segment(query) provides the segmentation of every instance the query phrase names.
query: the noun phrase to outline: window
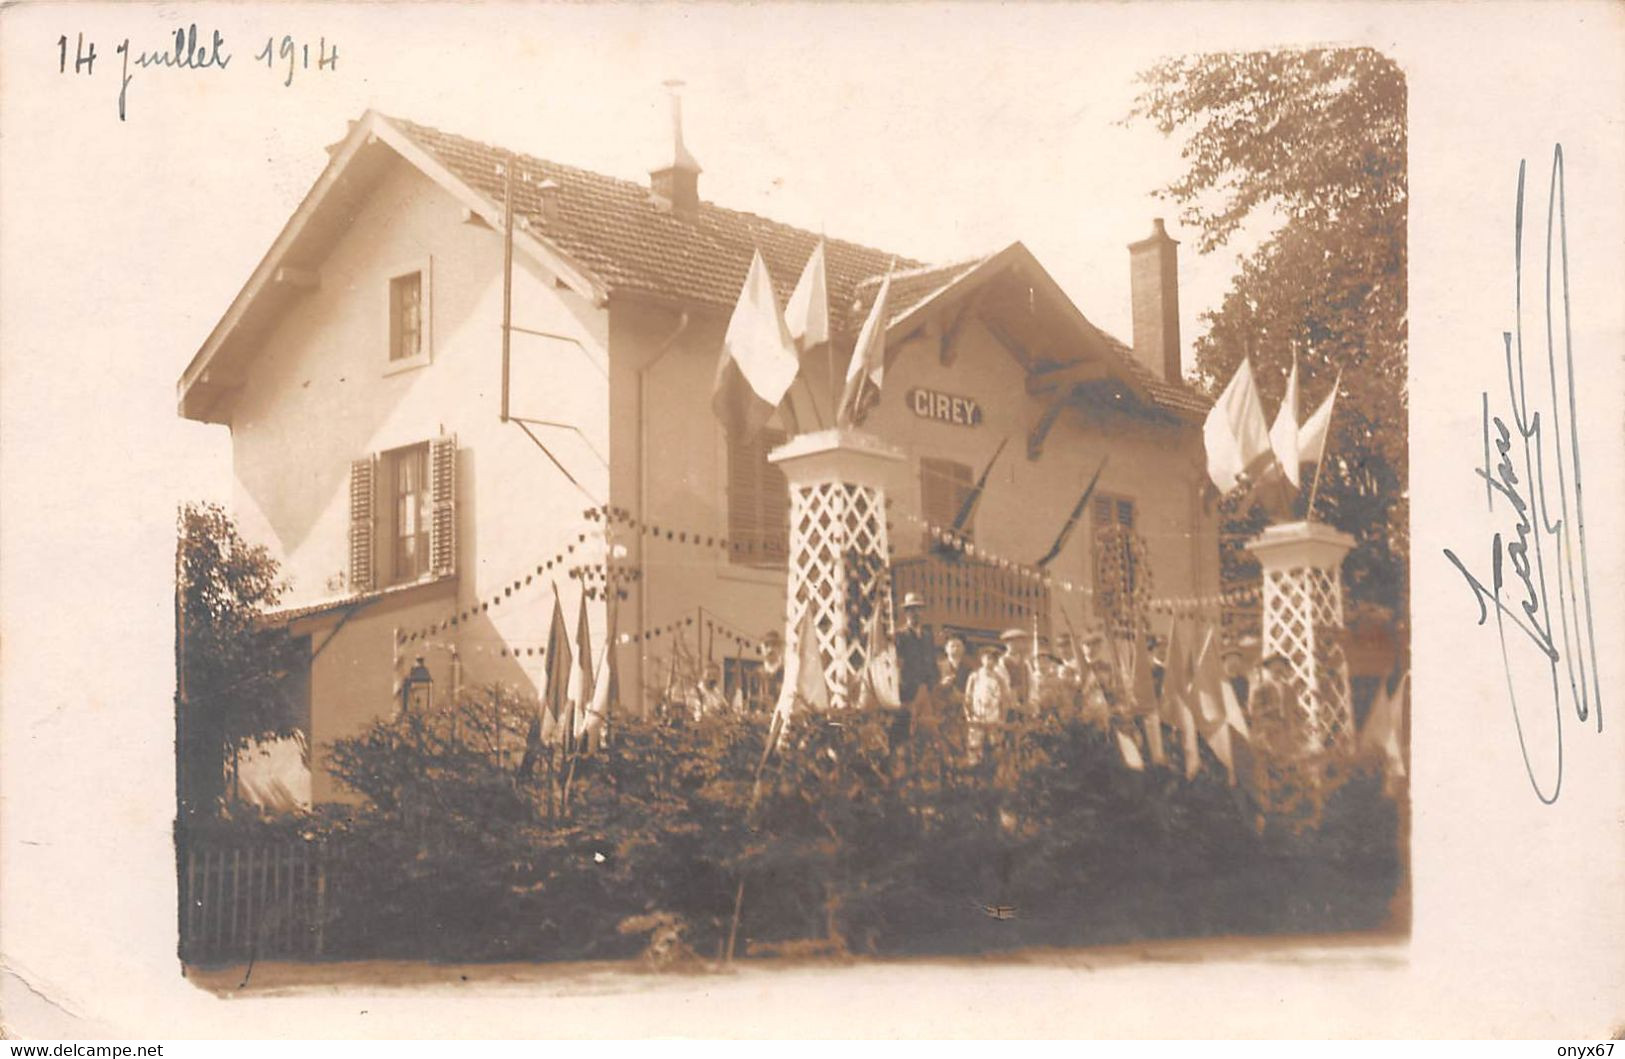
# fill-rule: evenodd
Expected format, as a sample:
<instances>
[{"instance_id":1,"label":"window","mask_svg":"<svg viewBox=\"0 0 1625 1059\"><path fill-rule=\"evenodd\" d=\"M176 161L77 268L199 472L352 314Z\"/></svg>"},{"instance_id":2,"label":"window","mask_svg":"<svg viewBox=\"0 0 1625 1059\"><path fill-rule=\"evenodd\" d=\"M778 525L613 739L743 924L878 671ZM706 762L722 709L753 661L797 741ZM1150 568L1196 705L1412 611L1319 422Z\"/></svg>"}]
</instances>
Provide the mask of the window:
<instances>
[{"instance_id":1,"label":"window","mask_svg":"<svg viewBox=\"0 0 1625 1059\"><path fill-rule=\"evenodd\" d=\"M1132 531L1135 526L1135 508L1133 500L1116 496L1098 495L1094 498L1092 512L1092 522L1097 532L1106 527L1116 525Z\"/></svg>"},{"instance_id":2,"label":"window","mask_svg":"<svg viewBox=\"0 0 1625 1059\"><path fill-rule=\"evenodd\" d=\"M974 477L971 467L950 460L921 457L921 515L928 524L946 529L952 528L965 502L974 488ZM958 531L967 540L974 538L974 515Z\"/></svg>"},{"instance_id":3,"label":"window","mask_svg":"<svg viewBox=\"0 0 1625 1059\"><path fill-rule=\"evenodd\" d=\"M753 438L746 439L733 434L728 436L728 529L731 561L745 565L784 565L788 555L789 501L787 480L781 470L768 460L768 454L786 441L785 433L765 427Z\"/></svg>"},{"instance_id":4,"label":"window","mask_svg":"<svg viewBox=\"0 0 1625 1059\"><path fill-rule=\"evenodd\" d=\"M456 439L443 437L352 462L350 484L350 589L356 593L453 574L455 565L455 499Z\"/></svg>"},{"instance_id":5,"label":"window","mask_svg":"<svg viewBox=\"0 0 1625 1059\"><path fill-rule=\"evenodd\" d=\"M417 271L392 278L390 285L390 314L389 358L392 363L417 358L425 351L423 339L423 294L422 271Z\"/></svg>"},{"instance_id":6,"label":"window","mask_svg":"<svg viewBox=\"0 0 1625 1059\"><path fill-rule=\"evenodd\" d=\"M1128 498L1098 494L1091 503L1091 518L1097 614L1116 626L1126 622L1137 580L1137 553L1134 543L1136 516L1134 500Z\"/></svg>"},{"instance_id":7,"label":"window","mask_svg":"<svg viewBox=\"0 0 1625 1059\"><path fill-rule=\"evenodd\" d=\"M416 580L428 570L430 499L428 484L428 446L424 444L390 453L385 457L391 519L389 524L391 584Z\"/></svg>"}]
</instances>

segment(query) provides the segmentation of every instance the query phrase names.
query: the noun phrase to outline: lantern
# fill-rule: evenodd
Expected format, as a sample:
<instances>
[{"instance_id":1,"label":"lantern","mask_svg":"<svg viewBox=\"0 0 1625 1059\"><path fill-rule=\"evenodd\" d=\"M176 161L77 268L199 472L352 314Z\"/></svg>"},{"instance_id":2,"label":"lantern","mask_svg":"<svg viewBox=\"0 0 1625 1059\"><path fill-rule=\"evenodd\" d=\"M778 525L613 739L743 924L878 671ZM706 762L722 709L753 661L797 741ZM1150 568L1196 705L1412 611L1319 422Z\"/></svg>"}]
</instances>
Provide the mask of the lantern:
<instances>
[{"instance_id":1,"label":"lantern","mask_svg":"<svg viewBox=\"0 0 1625 1059\"><path fill-rule=\"evenodd\" d=\"M416 658L412 668L403 681L401 689L402 711L427 713L432 705L433 679L425 664L423 655Z\"/></svg>"}]
</instances>

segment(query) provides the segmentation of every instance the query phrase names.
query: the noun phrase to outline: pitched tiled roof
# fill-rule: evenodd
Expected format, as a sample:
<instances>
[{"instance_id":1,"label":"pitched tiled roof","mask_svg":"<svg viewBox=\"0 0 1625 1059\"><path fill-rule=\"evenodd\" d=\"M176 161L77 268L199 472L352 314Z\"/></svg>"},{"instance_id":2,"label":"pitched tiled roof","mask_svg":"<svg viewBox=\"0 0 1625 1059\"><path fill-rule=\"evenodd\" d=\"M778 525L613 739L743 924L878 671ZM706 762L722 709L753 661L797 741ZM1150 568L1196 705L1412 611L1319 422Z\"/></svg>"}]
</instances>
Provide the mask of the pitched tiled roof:
<instances>
[{"instance_id":1,"label":"pitched tiled roof","mask_svg":"<svg viewBox=\"0 0 1625 1059\"><path fill-rule=\"evenodd\" d=\"M1125 368L1144 389L1158 407L1175 412L1201 415L1207 413L1213 401L1188 381L1175 383L1164 380L1154 373L1135 357L1131 348L1106 332L1100 332L1105 341L1119 354Z\"/></svg>"},{"instance_id":2,"label":"pitched tiled roof","mask_svg":"<svg viewBox=\"0 0 1625 1059\"><path fill-rule=\"evenodd\" d=\"M654 197L647 184L620 179L522 154L516 154L515 211L532 233L540 235L603 281L610 291L629 291L730 309L738 298L754 248L761 251L781 301L786 301L821 235L703 201L692 215L678 215ZM968 275L988 258L937 266L842 240L826 238L826 263L832 324L837 332L856 332L876 295L880 278L891 269L893 318ZM503 202L505 150L403 119L385 118L472 189L497 204ZM1164 382L1138 362L1124 343L1095 329L1134 380L1159 408L1180 414L1204 413L1212 403L1189 384ZM543 181L557 184L555 208L549 218L541 201Z\"/></svg>"},{"instance_id":3,"label":"pitched tiled roof","mask_svg":"<svg viewBox=\"0 0 1625 1059\"><path fill-rule=\"evenodd\" d=\"M632 291L728 308L736 304L754 249L761 250L781 300L787 300L820 235L750 214L702 202L693 215L678 216L653 196L647 184L632 182L520 154L516 156L515 211L529 227L599 277L613 291ZM495 203L503 202L505 150L402 119L387 118L463 182ZM832 323L838 331L855 330L861 319L849 319L857 285L865 278L884 273L889 266L902 270L918 269L922 262L842 240L826 239L826 263ZM544 216L540 185L546 179L558 184L555 219Z\"/></svg>"}]
</instances>

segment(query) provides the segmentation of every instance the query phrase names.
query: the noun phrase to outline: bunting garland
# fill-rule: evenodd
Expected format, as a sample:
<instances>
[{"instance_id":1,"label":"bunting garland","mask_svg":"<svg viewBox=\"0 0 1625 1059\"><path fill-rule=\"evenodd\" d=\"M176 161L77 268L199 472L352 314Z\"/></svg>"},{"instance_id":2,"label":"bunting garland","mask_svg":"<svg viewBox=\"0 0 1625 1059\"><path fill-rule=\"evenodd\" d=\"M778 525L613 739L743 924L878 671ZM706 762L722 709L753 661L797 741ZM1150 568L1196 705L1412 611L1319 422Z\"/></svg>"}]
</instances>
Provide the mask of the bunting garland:
<instances>
[{"instance_id":1,"label":"bunting garland","mask_svg":"<svg viewBox=\"0 0 1625 1059\"><path fill-rule=\"evenodd\" d=\"M629 599L629 585L642 581L644 565L612 561L572 561L588 542L613 527L623 527L644 537L726 554L740 555L757 550L754 544L678 526L656 524L636 519L626 508L604 505L583 510L582 518L603 528L576 531L575 540L487 598L464 606L417 630L398 630L396 637L397 648L452 630L500 606L536 583L551 583L547 575L561 573L568 579L580 582L587 599ZM899 519L925 532L942 548L994 566L1025 581L1089 598L1095 595L1093 587L1051 573L1043 568L997 555L964 535L906 512L897 512ZM1164 615L1183 616L1258 605L1260 587L1250 585L1213 594L1156 598L1149 601L1149 611ZM759 647L759 639L742 634L713 615L705 620L705 629L746 650ZM633 633L619 633L620 643L636 643L668 634L682 624L693 625L693 617L681 622ZM527 656L530 649L521 645L510 648L516 657Z\"/></svg>"}]
</instances>

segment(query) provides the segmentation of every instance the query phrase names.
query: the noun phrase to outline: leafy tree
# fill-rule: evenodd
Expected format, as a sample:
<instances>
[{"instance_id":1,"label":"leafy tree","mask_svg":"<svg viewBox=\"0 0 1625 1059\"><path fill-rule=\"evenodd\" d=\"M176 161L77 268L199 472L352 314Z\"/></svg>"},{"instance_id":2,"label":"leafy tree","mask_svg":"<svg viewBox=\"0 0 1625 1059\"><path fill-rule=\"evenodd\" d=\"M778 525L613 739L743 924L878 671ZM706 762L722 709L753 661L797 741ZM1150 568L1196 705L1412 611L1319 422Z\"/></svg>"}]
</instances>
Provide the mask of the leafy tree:
<instances>
[{"instance_id":1,"label":"leafy tree","mask_svg":"<svg viewBox=\"0 0 1625 1059\"><path fill-rule=\"evenodd\" d=\"M177 712L180 803L185 818L216 811L225 795L225 767L250 740L290 734L301 720L285 692L285 681L297 660L297 649L284 630L266 627L263 618L266 609L276 605L287 588L277 564L264 546L247 543L224 508L207 502L183 505L178 516L177 578L178 664Z\"/></svg>"},{"instance_id":2,"label":"leafy tree","mask_svg":"<svg viewBox=\"0 0 1625 1059\"><path fill-rule=\"evenodd\" d=\"M1213 390L1227 380L1245 355L1250 357L1266 399L1279 400L1294 353L1299 367L1300 416L1320 402L1343 373L1314 514L1356 536L1357 546L1345 568L1352 596L1402 611L1406 610L1408 551L1406 224L1407 220L1406 87L1398 65L1373 50L1361 48L1214 54L1167 59L1144 72L1132 118L1148 120L1165 135L1181 135L1188 171L1161 193L1181 206L1181 220L1198 232L1201 253L1217 251L1248 226L1274 226L1274 232L1244 261L1219 309L1203 314L1209 329L1195 343L1198 375ZM1296 499L1296 514L1305 512L1309 482Z\"/></svg>"}]
</instances>

